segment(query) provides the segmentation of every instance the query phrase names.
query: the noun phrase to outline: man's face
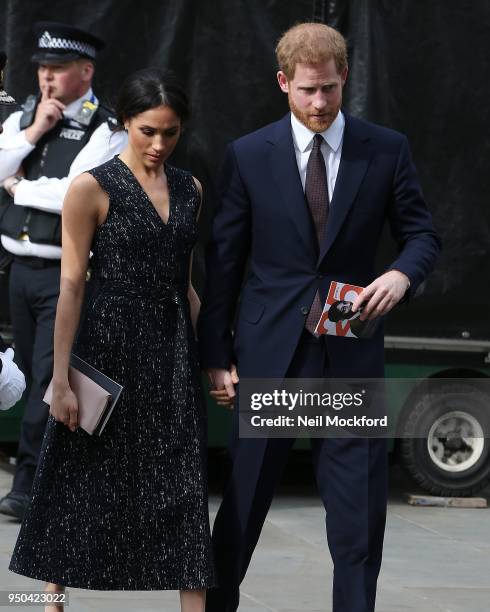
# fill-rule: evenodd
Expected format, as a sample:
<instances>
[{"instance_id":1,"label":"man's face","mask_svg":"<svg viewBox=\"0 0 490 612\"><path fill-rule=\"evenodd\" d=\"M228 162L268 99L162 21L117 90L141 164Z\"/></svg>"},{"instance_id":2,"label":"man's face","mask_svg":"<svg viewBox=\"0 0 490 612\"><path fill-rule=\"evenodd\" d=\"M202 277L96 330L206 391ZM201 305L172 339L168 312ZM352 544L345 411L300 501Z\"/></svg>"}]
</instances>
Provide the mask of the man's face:
<instances>
[{"instance_id":1,"label":"man's face","mask_svg":"<svg viewBox=\"0 0 490 612\"><path fill-rule=\"evenodd\" d=\"M288 94L289 107L298 120L311 130L318 133L325 131L335 119L341 107L342 101L342 91L347 75L347 67L339 75L333 57L328 61L317 64L296 64L293 80L288 80L284 72L279 71L277 75L279 85L282 91Z\"/></svg>"},{"instance_id":2,"label":"man's face","mask_svg":"<svg viewBox=\"0 0 490 612\"><path fill-rule=\"evenodd\" d=\"M348 301L341 301L337 303L337 309L345 315L351 314L351 312L352 302Z\"/></svg>"},{"instance_id":3,"label":"man's face","mask_svg":"<svg viewBox=\"0 0 490 612\"><path fill-rule=\"evenodd\" d=\"M71 62L58 64L40 64L38 67L38 78L40 91L44 97L56 98L64 104L69 104L82 96L88 89L91 83L94 67L90 61L81 60Z\"/></svg>"}]
</instances>

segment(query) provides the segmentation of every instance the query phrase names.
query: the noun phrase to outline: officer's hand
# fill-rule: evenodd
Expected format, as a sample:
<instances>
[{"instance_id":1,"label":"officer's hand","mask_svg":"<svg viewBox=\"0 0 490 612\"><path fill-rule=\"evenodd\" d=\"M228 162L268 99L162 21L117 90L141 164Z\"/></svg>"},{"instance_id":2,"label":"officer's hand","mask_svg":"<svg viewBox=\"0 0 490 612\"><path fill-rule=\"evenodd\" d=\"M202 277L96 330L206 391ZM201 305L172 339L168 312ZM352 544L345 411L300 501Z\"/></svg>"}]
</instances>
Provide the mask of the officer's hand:
<instances>
[{"instance_id":1,"label":"officer's hand","mask_svg":"<svg viewBox=\"0 0 490 612\"><path fill-rule=\"evenodd\" d=\"M78 403L75 395L69 386L63 387L54 386L50 410L50 414L54 417L56 421L64 423L73 433L78 425Z\"/></svg>"},{"instance_id":2,"label":"officer's hand","mask_svg":"<svg viewBox=\"0 0 490 612\"><path fill-rule=\"evenodd\" d=\"M359 318L362 320L371 320L379 316L387 314L402 298L410 285L408 277L403 273L397 270L390 270L379 277L364 289L356 298L351 309L354 313L361 305L365 303Z\"/></svg>"},{"instance_id":3,"label":"officer's hand","mask_svg":"<svg viewBox=\"0 0 490 612\"><path fill-rule=\"evenodd\" d=\"M4 188L11 197L14 197L16 187L19 182L19 178L17 176L13 175L13 176L6 177L2 183L3 188Z\"/></svg>"},{"instance_id":4,"label":"officer's hand","mask_svg":"<svg viewBox=\"0 0 490 612\"><path fill-rule=\"evenodd\" d=\"M57 99L51 97L49 89L45 89L42 93L42 97L37 107L35 118L33 123L30 127L26 129L26 139L32 144L36 144L41 137L55 126L62 118L65 105Z\"/></svg>"}]
</instances>

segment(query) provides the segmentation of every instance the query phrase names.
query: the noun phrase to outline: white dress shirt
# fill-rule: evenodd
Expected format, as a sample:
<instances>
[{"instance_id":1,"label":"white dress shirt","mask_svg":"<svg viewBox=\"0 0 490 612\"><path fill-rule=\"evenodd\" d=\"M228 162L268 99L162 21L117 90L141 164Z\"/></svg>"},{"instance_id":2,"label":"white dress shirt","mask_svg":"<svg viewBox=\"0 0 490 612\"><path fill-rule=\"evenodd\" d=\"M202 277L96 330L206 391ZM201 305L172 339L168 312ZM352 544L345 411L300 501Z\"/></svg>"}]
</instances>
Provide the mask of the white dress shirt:
<instances>
[{"instance_id":1,"label":"white dress shirt","mask_svg":"<svg viewBox=\"0 0 490 612\"><path fill-rule=\"evenodd\" d=\"M127 136L124 131L112 133L105 121L93 133L89 141L73 160L67 176L60 179L43 177L36 180L24 180L16 185L14 201L16 205L36 208L49 212L61 214L63 199L70 184L76 176L111 159L123 149L127 141ZM23 111L18 111L11 114L3 124L4 131L0 136L0 182L16 173L24 160L35 148L25 137L25 130L20 130L20 119ZM16 255L35 256L51 259L61 258L61 247L34 243L23 240L18 240L2 235L1 242L5 249ZM64 117L70 119L75 117L86 100L98 101L90 88L83 96L67 106L63 112Z\"/></svg>"},{"instance_id":2,"label":"white dress shirt","mask_svg":"<svg viewBox=\"0 0 490 612\"><path fill-rule=\"evenodd\" d=\"M7 410L16 404L21 398L26 386L24 374L20 370L13 360L14 356L14 352L12 348L7 348L6 352L0 352L0 358L2 365L0 373L0 410Z\"/></svg>"},{"instance_id":3,"label":"white dress shirt","mask_svg":"<svg viewBox=\"0 0 490 612\"><path fill-rule=\"evenodd\" d=\"M321 133L325 141L321 145L321 151L325 161L326 166L329 197L331 203L341 158L343 137L345 125L345 118L340 110L335 119L328 129ZM308 160L313 146L313 139L316 133L309 129L297 119L293 113L291 113L291 119L292 133L297 163L303 189L305 189L306 173Z\"/></svg>"}]
</instances>

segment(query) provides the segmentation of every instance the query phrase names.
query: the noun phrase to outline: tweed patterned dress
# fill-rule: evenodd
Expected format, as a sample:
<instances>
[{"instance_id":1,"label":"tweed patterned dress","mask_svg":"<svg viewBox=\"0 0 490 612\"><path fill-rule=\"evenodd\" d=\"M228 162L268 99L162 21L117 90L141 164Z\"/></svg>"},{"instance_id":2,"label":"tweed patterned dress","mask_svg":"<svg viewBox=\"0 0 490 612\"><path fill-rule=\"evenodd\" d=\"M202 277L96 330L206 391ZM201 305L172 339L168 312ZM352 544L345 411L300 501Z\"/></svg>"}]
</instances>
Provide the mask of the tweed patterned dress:
<instances>
[{"instance_id":1,"label":"tweed patterned dress","mask_svg":"<svg viewBox=\"0 0 490 612\"><path fill-rule=\"evenodd\" d=\"M79 428L75 433L49 417L29 508L24 519L9 568L21 575L73 587L106 590L201 589L214 584L208 515L205 462L206 450L206 418L187 294L189 258L197 236L196 216L200 197L190 173L165 165L170 195L170 216L165 224L130 169L117 157L90 172L109 196L108 219L96 230L92 247L92 281L95 285L73 351L125 387L101 437L91 436Z\"/></svg>"}]
</instances>

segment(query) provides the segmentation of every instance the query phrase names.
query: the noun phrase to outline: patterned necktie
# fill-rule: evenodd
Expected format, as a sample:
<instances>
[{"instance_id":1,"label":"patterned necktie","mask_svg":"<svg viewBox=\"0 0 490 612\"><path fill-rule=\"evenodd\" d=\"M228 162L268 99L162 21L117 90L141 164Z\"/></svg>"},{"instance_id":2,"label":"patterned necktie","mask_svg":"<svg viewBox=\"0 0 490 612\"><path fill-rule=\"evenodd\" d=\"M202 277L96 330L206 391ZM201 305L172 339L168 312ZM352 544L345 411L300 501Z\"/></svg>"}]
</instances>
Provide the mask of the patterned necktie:
<instances>
[{"instance_id":1,"label":"patterned necktie","mask_svg":"<svg viewBox=\"0 0 490 612\"><path fill-rule=\"evenodd\" d=\"M321 151L321 145L325 138L320 134L315 134L313 143L313 147L308 160L306 174L305 189L305 193L308 204L315 227L318 243L320 245L325 233L326 226L329 210L329 200L326 167L324 158ZM319 294L317 290L305 324L306 329L313 334L322 312L322 306Z\"/></svg>"}]
</instances>

